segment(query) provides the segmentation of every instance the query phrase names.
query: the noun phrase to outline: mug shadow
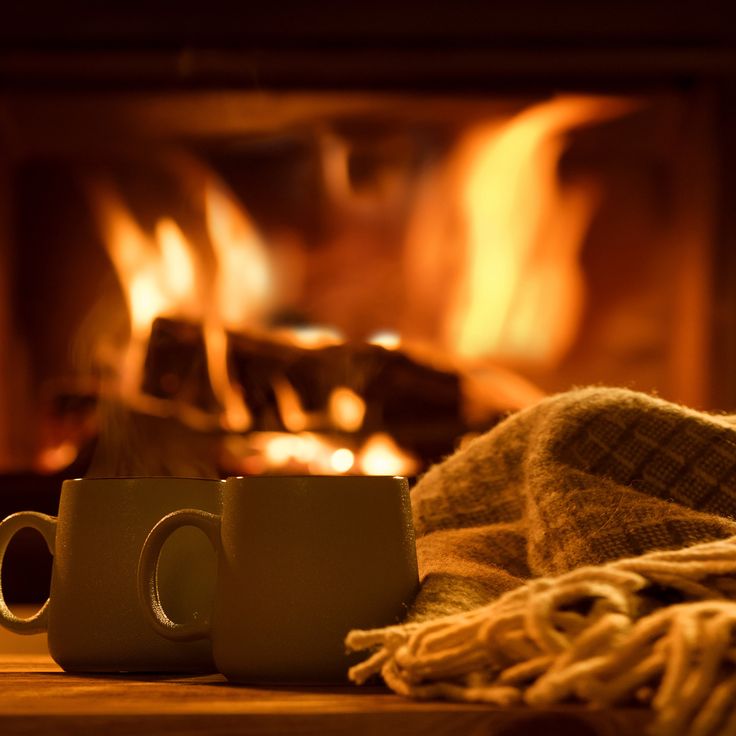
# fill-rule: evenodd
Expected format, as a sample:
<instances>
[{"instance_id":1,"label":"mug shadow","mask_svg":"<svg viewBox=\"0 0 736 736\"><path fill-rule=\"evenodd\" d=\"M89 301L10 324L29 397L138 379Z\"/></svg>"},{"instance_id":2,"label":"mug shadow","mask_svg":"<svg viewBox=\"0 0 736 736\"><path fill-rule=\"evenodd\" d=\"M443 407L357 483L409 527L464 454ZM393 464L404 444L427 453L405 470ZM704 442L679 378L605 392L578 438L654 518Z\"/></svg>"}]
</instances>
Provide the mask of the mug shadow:
<instances>
[{"instance_id":1,"label":"mug shadow","mask_svg":"<svg viewBox=\"0 0 736 736\"><path fill-rule=\"evenodd\" d=\"M232 682L219 673L189 673L132 672L128 673L78 672L68 672L62 671L46 674L52 677L61 679L73 677L89 681L107 682L111 681L120 682L161 683L186 686L196 685L206 688L229 689L235 691L260 691L308 694L389 694L393 691L381 684L358 685L348 682L314 682L310 681L288 682Z\"/></svg>"}]
</instances>

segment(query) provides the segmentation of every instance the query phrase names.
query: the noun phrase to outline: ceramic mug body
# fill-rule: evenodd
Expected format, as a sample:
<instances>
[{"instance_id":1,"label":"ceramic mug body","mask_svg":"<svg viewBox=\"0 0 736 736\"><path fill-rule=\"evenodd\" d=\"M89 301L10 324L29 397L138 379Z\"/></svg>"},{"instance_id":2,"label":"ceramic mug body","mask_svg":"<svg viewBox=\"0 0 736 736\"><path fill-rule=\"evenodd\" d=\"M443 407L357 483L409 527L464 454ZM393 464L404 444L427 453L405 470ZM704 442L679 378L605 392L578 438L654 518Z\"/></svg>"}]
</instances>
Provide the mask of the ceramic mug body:
<instances>
[{"instance_id":1,"label":"ceramic mug body","mask_svg":"<svg viewBox=\"0 0 736 736\"><path fill-rule=\"evenodd\" d=\"M144 549L139 570L142 602L157 630L164 636L184 639L205 636L211 639L216 667L231 680L243 682L324 681L345 681L348 667L356 660L345 653L344 640L349 629L379 627L401 621L418 588L417 563L407 480L399 477L265 477L229 478L224 489L222 517L186 511L171 514L154 529ZM154 576L159 547L171 531L187 524L199 525L218 549L218 570L214 604L210 621L194 626L177 626L168 620L165 601L158 601Z\"/></svg>"},{"instance_id":2,"label":"ceramic mug body","mask_svg":"<svg viewBox=\"0 0 736 736\"><path fill-rule=\"evenodd\" d=\"M178 478L130 478L126 479L77 479L63 482L58 519L28 512L17 513L0 523L0 550L4 550L13 533L24 526L33 526L42 532L54 557L50 598L39 613L30 619L18 619L9 612L3 601L0 605L0 623L22 634L47 629L50 654L67 671L212 671L214 667L209 642L176 643L162 639L151 630L138 605L136 573L140 551L149 532L160 519L175 510L187 507L213 513L220 512L222 481ZM163 549L159 569L159 585L162 601L176 621L190 622L210 611L217 562L209 541L194 529L182 529L172 536Z\"/></svg>"}]
</instances>

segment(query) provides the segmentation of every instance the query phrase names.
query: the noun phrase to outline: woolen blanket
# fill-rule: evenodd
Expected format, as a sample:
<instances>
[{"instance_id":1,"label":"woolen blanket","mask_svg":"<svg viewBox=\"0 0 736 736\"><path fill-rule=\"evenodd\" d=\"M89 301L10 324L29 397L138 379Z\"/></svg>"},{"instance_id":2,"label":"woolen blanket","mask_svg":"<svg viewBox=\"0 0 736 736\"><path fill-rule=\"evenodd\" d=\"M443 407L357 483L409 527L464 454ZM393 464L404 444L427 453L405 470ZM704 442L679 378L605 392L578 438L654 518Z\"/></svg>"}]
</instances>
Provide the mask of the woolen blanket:
<instances>
[{"instance_id":1,"label":"woolen blanket","mask_svg":"<svg viewBox=\"0 0 736 736\"><path fill-rule=\"evenodd\" d=\"M369 659L351 670L350 677L358 683L379 672L394 691L413 697L441 697L474 702L548 704L572 700L603 706L639 701L654 710L653 733L707 735L736 732L736 599L736 425L731 417L705 414L625 389L589 388L554 396L511 416L428 472L411 491L422 587L406 623L380 630L350 632L348 647L374 650Z\"/></svg>"}]
</instances>

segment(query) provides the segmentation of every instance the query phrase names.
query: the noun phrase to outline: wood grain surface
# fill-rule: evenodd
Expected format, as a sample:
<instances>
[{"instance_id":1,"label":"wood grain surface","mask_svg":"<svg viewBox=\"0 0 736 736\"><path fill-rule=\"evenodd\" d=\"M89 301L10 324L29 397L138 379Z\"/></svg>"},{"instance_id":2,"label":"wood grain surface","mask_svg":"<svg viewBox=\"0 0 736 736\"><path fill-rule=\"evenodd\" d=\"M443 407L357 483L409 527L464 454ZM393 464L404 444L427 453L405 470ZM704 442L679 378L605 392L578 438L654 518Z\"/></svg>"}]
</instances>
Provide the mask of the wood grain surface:
<instances>
[{"instance_id":1,"label":"wood grain surface","mask_svg":"<svg viewBox=\"0 0 736 736\"><path fill-rule=\"evenodd\" d=\"M426 735L499 736L635 736L642 733L648 719L646 711L634 709L594 711L576 705L540 710L522 707L505 708L447 703L408 701L381 687L324 686L252 687L230 685L219 675L189 677L152 675L85 676L66 674L46 655L0 655L0 735L65 735L182 734L281 736L330 736L334 734Z\"/></svg>"}]
</instances>

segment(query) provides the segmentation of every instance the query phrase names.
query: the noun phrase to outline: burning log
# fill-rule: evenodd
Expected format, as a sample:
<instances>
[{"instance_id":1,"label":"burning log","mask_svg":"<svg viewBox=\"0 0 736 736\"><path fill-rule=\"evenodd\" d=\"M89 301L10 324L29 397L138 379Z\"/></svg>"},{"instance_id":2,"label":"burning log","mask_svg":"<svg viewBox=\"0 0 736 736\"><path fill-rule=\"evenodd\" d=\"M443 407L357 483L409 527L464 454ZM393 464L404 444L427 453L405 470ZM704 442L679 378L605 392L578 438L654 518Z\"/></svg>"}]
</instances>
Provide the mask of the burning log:
<instances>
[{"instance_id":1,"label":"burning log","mask_svg":"<svg viewBox=\"0 0 736 736\"><path fill-rule=\"evenodd\" d=\"M463 417L462 382L457 374L426 365L399 351L371 344L343 343L310 348L293 341L266 336L229 333L228 338L228 368L230 381L242 392L252 420L249 430L260 432L294 432L309 430L344 439L347 446L377 433L388 432L400 446L426 460L433 460L452 450L457 437L470 429ZM220 410L208 376L205 341L201 326L169 318L157 318L154 323L145 361L142 388L144 393L177 406L190 406L213 415ZM352 420L343 416L350 400L354 403Z\"/></svg>"},{"instance_id":2,"label":"burning log","mask_svg":"<svg viewBox=\"0 0 736 736\"><path fill-rule=\"evenodd\" d=\"M239 430L225 421L226 411L213 387L203 326L166 317L155 320L145 356L139 396L105 403L95 423L100 428L97 452L90 472L111 474L182 473L182 457L190 464L205 462L208 467L191 467L188 473L249 472L382 472L413 472L453 451L460 437L489 427L509 407L484 400L475 403L484 410L474 417L467 411L470 373L438 367L430 357L370 343L336 342L309 347L276 331L263 335L229 333L221 367L233 392L241 394L251 421L246 430ZM70 443L50 442L46 466L62 464L61 453ZM227 437L222 437L222 428L229 429ZM498 385L497 378L484 385Z\"/></svg>"},{"instance_id":3,"label":"burning log","mask_svg":"<svg viewBox=\"0 0 736 736\"><path fill-rule=\"evenodd\" d=\"M356 431L363 437L386 431L403 447L422 457L434 458L453 449L454 439L468 429L462 418L462 394L460 376L419 363L401 352L370 344L343 343L314 349L242 335L231 335L229 361L233 377L243 389L257 426L265 419L269 422L275 415L280 420L277 427L261 425L263 429L292 430L283 410L283 396L279 396L279 386L288 385L293 391L305 416L317 418L314 429L340 433L340 422L329 406L336 390L344 390L360 398L365 405L365 414Z\"/></svg>"},{"instance_id":4,"label":"burning log","mask_svg":"<svg viewBox=\"0 0 736 736\"><path fill-rule=\"evenodd\" d=\"M144 365L141 390L148 395L160 399L176 401L193 406L205 412L214 413L219 409L209 380L206 350L203 328L201 324L165 318L157 318L153 323Z\"/></svg>"},{"instance_id":5,"label":"burning log","mask_svg":"<svg viewBox=\"0 0 736 736\"><path fill-rule=\"evenodd\" d=\"M286 379L300 397L304 411L326 411L331 393L336 387L346 387L364 399L368 406L365 422L366 429L377 430L389 424L414 423L418 421L442 419L454 420L458 417L461 404L460 383L457 375L423 365L398 351L370 344L343 343L314 349L304 348L299 345L242 335L230 335L229 363L234 377L243 390L254 413L266 397L273 397L272 383L275 375Z\"/></svg>"}]
</instances>

